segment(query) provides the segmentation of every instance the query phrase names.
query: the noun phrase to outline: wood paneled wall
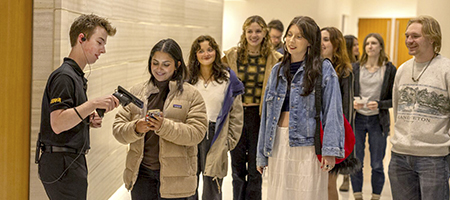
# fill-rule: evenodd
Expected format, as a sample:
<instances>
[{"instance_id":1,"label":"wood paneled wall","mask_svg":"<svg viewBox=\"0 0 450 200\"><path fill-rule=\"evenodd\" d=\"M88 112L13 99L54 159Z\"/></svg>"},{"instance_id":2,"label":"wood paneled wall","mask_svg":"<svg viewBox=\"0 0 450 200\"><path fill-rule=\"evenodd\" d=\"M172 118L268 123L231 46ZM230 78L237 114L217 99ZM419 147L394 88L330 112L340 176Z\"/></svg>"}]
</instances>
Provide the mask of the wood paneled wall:
<instances>
[{"instance_id":1,"label":"wood paneled wall","mask_svg":"<svg viewBox=\"0 0 450 200\"><path fill-rule=\"evenodd\" d=\"M390 45L391 27L392 19L383 18L371 19L360 18L358 24L359 29L358 30L358 35L359 47L361 54L365 51L363 45L364 47L364 40L367 35L371 33L379 33L382 37L384 41L385 45L385 51L387 55L390 55Z\"/></svg>"},{"instance_id":2,"label":"wood paneled wall","mask_svg":"<svg viewBox=\"0 0 450 200\"><path fill-rule=\"evenodd\" d=\"M360 49L361 54L364 50L363 45L364 38L370 33L379 33L383 37L385 44L385 51L388 56L390 61L398 68L401 64L413 57L408 54L408 50L405 45L405 37L404 33L406 29L406 25L410 18L397 18L393 19L387 18L360 18L358 25L358 37ZM394 23L394 30L391 30L392 26L392 23ZM395 44L391 50L391 43ZM393 38L390 37L393 31Z\"/></svg>"},{"instance_id":3,"label":"wood paneled wall","mask_svg":"<svg viewBox=\"0 0 450 200\"><path fill-rule=\"evenodd\" d=\"M410 19L411 18L404 18L398 19L398 17L395 21L396 25L395 36L394 57L392 60L394 64L397 68L402 64L413 57L413 56L409 55L408 50L405 44L405 39L406 39L405 35L406 29L407 24Z\"/></svg>"},{"instance_id":4,"label":"wood paneled wall","mask_svg":"<svg viewBox=\"0 0 450 200\"><path fill-rule=\"evenodd\" d=\"M2 28L0 32L0 61L2 77L0 79L0 185L0 199L28 199L29 171L30 115L31 77L32 18L32 0L8 1L2 0L0 4L0 24Z\"/></svg>"},{"instance_id":5,"label":"wood paneled wall","mask_svg":"<svg viewBox=\"0 0 450 200\"><path fill-rule=\"evenodd\" d=\"M33 60L31 141L30 150L32 156L35 152L35 142L39 131L41 103L43 93L47 79L50 73L62 64L63 58L68 55L70 50L69 33L70 24L81 14L88 14L92 13L109 19L117 29L115 37L108 37L106 51L94 65L86 66L85 71L88 81L88 98L93 99L97 97L113 93L119 84L127 89L140 82L148 80L149 76L147 69L149 54L153 45L163 38L174 38L182 48L185 61L187 61L190 48L194 39L200 35L207 34L215 38L220 45L222 41L223 0L136 0L130 1L114 0L34 0L33 33ZM91 150L87 156L88 170L88 200L107 199L123 184L122 178L127 150L127 146L117 142L112 135L112 126L116 110L106 114L103 119L102 128L96 129L91 129ZM37 176L37 166L30 161L30 199L35 200L47 199L42 185Z\"/></svg>"}]
</instances>

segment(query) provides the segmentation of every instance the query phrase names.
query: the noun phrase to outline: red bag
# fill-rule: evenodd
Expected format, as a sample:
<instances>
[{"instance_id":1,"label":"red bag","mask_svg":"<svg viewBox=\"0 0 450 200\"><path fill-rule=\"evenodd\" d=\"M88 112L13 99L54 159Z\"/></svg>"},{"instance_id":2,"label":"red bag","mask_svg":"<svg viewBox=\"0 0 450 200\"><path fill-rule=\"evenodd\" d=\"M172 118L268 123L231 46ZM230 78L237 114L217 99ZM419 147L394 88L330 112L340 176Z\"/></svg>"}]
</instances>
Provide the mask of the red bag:
<instances>
[{"instance_id":1,"label":"red bag","mask_svg":"<svg viewBox=\"0 0 450 200\"><path fill-rule=\"evenodd\" d=\"M345 138L344 146L345 152L345 157L343 158L336 158L335 161L336 164L340 163L343 161L353 152L356 140L355 141L355 136L352 128L347 119L343 115L344 120ZM320 148L322 147L323 139L323 133L322 124L320 121ZM321 154L317 154L317 158L319 159L319 162L321 162L322 156Z\"/></svg>"},{"instance_id":2,"label":"red bag","mask_svg":"<svg viewBox=\"0 0 450 200\"><path fill-rule=\"evenodd\" d=\"M322 124L320 118L321 109L322 105L322 90L321 86L322 82L322 73L320 73L316 79L315 86L315 105L316 113L315 117L316 123L316 129L314 137L315 151L320 163L322 159L321 151L323 142L323 133ZM343 116L344 120L345 138L344 146L345 152L345 158L336 158L335 162L336 164L340 163L346 159L353 151L355 144L355 136L352 128L347 119ZM332 62L328 59L324 59L330 62Z\"/></svg>"}]
</instances>

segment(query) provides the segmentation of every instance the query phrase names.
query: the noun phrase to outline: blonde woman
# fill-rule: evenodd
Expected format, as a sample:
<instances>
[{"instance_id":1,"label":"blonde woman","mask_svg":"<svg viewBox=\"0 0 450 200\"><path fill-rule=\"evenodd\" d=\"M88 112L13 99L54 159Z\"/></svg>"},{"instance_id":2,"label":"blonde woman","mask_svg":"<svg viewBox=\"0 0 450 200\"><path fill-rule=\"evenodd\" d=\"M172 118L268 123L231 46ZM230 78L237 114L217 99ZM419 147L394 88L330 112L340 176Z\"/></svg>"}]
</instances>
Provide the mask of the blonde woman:
<instances>
[{"instance_id":1,"label":"blonde woman","mask_svg":"<svg viewBox=\"0 0 450 200\"><path fill-rule=\"evenodd\" d=\"M255 15L246 19L242 27L243 32L240 39L238 46L225 51L225 55L222 59L238 76L240 80L244 83L245 89L243 96L244 118L244 124L241 137L235 149L231 151L232 165L233 189L233 200L261 199L261 189L262 179L256 168L256 150L260 120L260 104L264 96L264 92L271 69L278 62L282 55L274 50L273 50L267 25L262 17Z\"/></svg>"}]
</instances>

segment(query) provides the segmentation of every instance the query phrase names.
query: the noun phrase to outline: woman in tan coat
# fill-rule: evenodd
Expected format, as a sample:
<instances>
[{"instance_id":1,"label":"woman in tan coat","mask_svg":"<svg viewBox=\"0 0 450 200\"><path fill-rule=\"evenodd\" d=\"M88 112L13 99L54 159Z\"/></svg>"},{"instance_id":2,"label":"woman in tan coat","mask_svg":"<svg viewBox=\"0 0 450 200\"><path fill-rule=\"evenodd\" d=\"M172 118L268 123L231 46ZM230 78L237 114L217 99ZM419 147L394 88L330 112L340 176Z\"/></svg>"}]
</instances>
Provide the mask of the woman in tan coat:
<instances>
[{"instance_id":1,"label":"woman in tan coat","mask_svg":"<svg viewBox=\"0 0 450 200\"><path fill-rule=\"evenodd\" d=\"M116 116L113 128L113 133L116 139L121 143L130 145L126 161L126 168L124 172L124 180L126 188L131 191L131 199L186 199L194 194L197 186L197 146L202 140L205 134L207 126L207 120L205 104L199 92L189 84L184 82L187 76L187 68L183 60L181 48L173 39L165 39L158 42L151 51L148 69L151 75L150 80L132 87L130 92L145 102L143 111L132 104L120 108ZM154 115L146 115L148 110Z\"/></svg>"}]
</instances>

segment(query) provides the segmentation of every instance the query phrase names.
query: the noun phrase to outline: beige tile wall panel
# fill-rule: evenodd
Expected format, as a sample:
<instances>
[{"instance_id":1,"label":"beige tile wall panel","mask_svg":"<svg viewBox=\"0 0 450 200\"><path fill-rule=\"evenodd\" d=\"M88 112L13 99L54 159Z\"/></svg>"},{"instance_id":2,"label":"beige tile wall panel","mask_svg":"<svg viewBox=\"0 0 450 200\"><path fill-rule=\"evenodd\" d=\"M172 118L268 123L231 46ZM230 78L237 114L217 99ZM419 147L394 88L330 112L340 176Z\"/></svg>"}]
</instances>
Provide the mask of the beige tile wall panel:
<instances>
[{"instance_id":1,"label":"beige tile wall panel","mask_svg":"<svg viewBox=\"0 0 450 200\"><path fill-rule=\"evenodd\" d=\"M118 85L120 85L128 90L134 85L149 80L150 76L150 74L148 71L148 57L144 60L140 61L136 61L128 63L127 64L127 65L122 67L128 71L128 72L124 78L124 80Z\"/></svg>"},{"instance_id":2,"label":"beige tile wall panel","mask_svg":"<svg viewBox=\"0 0 450 200\"><path fill-rule=\"evenodd\" d=\"M55 4L54 0L36 0L38 1L33 1L34 12L35 11L37 10L35 9L40 9L49 8L53 9ZM34 21L36 21L35 19Z\"/></svg>"},{"instance_id":3,"label":"beige tile wall panel","mask_svg":"<svg viewBox=\"0 0 450 200\"><path fill-rule=\"evenodd\" d=\"M59 67L63 61L64 57L67 57L70 52L71 46L69 36L70 25L71 25L75 18L79 16L79 13L68 12L67 10L55 9L54 30L54 69Z\"/></svg>"},{"instance_id":4,"label":"beige tile wall panel","mask_svg":"<svg viewBox=\"0 0 450 200\"><path fill-rule=\"evenodd\" d=\"M131 21L135 21L136 23L140 22L144 22L160 23L160 2L162 1L156 0L138 0L132 1L115 0L111 1L112 7L111 17L119 19L126 19Z\"/></svg>"},{"instance_id":5,"label":"beige tile wall panel","mask_svg":"<svg viewBox=\"0 0 450 200\"><path fill-rule=\"evenodd\" d=\"M149 78L148 67L148 59L152 46L164 38L173 38L181 45L186 63L193 40L200 35L207 34L213 36L221 46L222 38L223 0L135 0L131 1L119 0L34 0L33 50L32 111L31 137L30 182L30 199L47 199L41 183L37 176L37 167L34 163L35 144L39 130L41 101L47 78L52 71L61 65L63 58L70 53L69 29L74 19L83 13L93 13L108 18L117 29L116 36L108 38L105 54L94 64L85 68L86 77L90 73L88 80L88 98L91 99L105 95L110 94L120 85L128 89L132 86ZM102 129L91 129L91 150L87 157L89 172L89 178L88 199L108 199L122 184L122 176L127 146L118 143L112 136L112 125L116 111L106 114L103 120Z\"/></svg>"},{"instance_id":6,"label":"beige tile wall panel","mask_svg":"<svg viewBox=\"0 0 450 200\"><path fill-rule=\"evenodd\" d=\"M53 71L52 55L53 51L53 47L49 44L53 44L53 27L52 29L53 21L53 10L49 9L38 9L34 11L34 27L40 29L40 31L33 31L33 55L32 66L39 66L39 68L34 68L32 76L33 76L33 80L46 80L51 72Z\"/></svg>"},{"instance_id":7,"label":"beige tile wall panel","mask_svg":"<svg viewBox=\"0 0 450 200\"><path fill-rule=\"evenodd\" d=\"M31 145L30 156L30 183L29 190L30 199L47 199L42 185L39 180L37 172L37 166L34 162L35 149L35 145L40 127L40 121L41 101L47 78L53 70L53 56L54 26L53 0L43 0L39 1L34 1L33 22L33 42L32 77L31 116L30 141Z\"/></svg>"},{"instance_id":8,"label":"beige tile wall panel","mask_svg":"<svg viewBox=\"0 0 450 200\"><path fill-rule=\"evenodd\" d=\"M40 115L41 106L42 100L43 92L45 88L47 80L36 80L31 84L33 84L32 91L32 107L33 111L32 114L38 114ZM32 124L39 123L40 123L40 116L36 119L36 123L34 120L32 120ZM34 113L34 111L35 110L39 113ZM32 119L35 119L34 116ZM37 135L37 132L33 132L36 133ZM34 128L34 126L31 127ZM40 130L38 129L37 129L38 131Z\"/></svg>"}]
</instances>

